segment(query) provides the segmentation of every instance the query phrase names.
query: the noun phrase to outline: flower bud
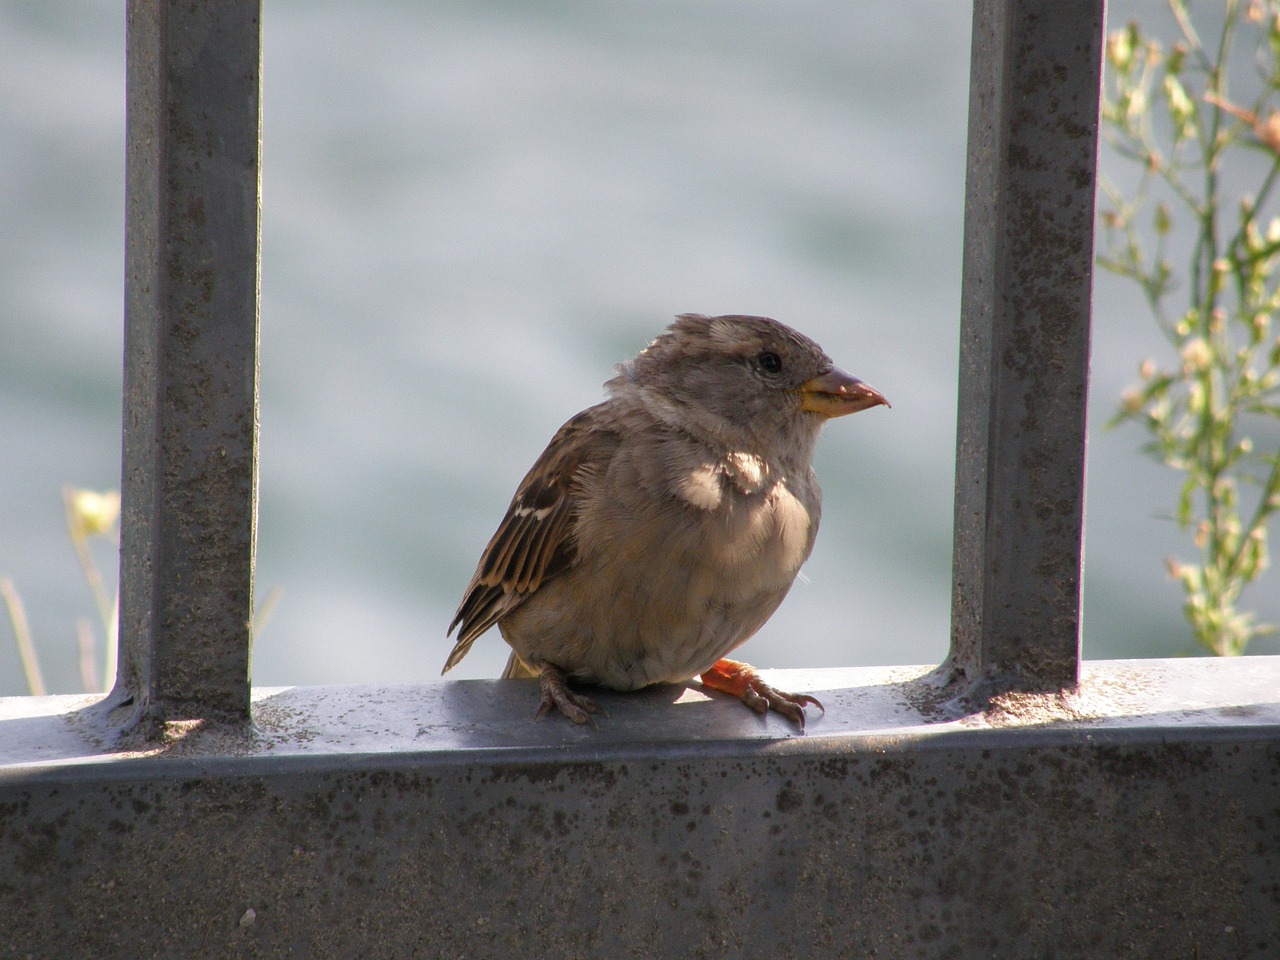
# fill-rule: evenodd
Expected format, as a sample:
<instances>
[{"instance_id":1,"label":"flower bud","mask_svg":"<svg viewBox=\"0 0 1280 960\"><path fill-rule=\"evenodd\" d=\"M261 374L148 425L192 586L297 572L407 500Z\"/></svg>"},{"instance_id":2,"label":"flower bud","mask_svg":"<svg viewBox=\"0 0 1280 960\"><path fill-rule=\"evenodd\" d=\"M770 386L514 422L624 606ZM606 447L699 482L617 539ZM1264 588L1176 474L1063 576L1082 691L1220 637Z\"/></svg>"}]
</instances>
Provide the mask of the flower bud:
<instances>
[{"instance_id":1,"label":"flower bud","mask_svg":"<svg viewBox=\"0 0 1280 960\"><path fill-rule=\"evenodd\" d=\"M1195 337L1186 341L1182 347L1180 354L1184 362L1192 372L1201 372L1208 367L1212 359L1212 351L1205 339L1201 337Z\"/></svg>"},{"instance_id":2,"label":"flower bud","mask_svg":"<svg viewBox=\"0 0 1280 960\"><path fill-rule=\"evenodd\" d=\"M1129 28L1111 33L1107 40L1106 51L1107 60L1115 67L1122 72L1127 70L1132 61L1133 51L1132 35L1136 28L1131 24Z\"/></svg>"},{"instance_id":3,"label":"flower bud","mask_svg":"<svg viewBox=\"0 0 1280 960\"><path fill-rule=\"evenodd\" d=\"M88 536L109 534L114 528L120 514L120 494L116 491L97 492L88 490L69 489L68 494L68 505L74 523Z\"/></svg>"}]
</instances>

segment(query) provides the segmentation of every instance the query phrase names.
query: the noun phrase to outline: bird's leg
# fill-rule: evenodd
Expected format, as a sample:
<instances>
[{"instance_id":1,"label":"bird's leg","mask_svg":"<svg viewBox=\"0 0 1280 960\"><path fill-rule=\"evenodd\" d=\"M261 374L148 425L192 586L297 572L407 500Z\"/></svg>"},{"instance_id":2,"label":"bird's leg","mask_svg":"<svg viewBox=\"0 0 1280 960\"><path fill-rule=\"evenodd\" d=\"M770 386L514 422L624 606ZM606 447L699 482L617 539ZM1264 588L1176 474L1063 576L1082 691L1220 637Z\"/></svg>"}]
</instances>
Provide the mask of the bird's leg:
<instances>
[{"instance_id":1,"label":"bird's leg","mask_svg":"<svg viewBox=\"0 0 1280 960\"><path fill-rule=\"evenodd\" d=\"M589 715L597 710L597 706L590 698L573 692L568 688L566 675L560 668L550 663L542 662L540 666L539 679L541 691L541 699L534 719L543 717L551 711L553 707L576 724L582 724L590 719Z\"/></svg>"},{"instance_id":2,"label":"bird's leg","mask_svg":"<svg viewBox=\"0 0 1280 960\"><path fill-rule=\"evenodd\" d=\"M825 713L825 709L819 700L806 694L792 694L781 691L764 682L755 668L746 663L722 658L700 677L704 686L736 696L749 707L762 715L771 709L797 722L802 732L805 727L804 706L814 705Z\"/></svg>"}]
</instances>

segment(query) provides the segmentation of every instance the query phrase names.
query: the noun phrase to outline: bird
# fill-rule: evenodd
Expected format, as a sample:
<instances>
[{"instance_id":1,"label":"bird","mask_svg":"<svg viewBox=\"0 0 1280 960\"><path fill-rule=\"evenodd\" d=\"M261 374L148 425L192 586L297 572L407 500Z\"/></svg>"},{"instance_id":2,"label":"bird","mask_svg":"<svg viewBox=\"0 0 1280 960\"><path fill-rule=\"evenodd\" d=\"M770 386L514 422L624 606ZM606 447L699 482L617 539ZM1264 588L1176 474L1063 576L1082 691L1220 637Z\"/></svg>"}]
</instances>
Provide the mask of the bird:
<instances>
[{"instance_id":1,"label":"bird","mask_svg":"<svg viewBox=\"0 0 1280 960\"><path fill-rule=\"evenodd\" d=\"M478 638L495 625L512 649L503 678L537 677L541 694L535 717L557 711L575 723L595 722L596 702L569 683L626 691L698 677L704 687L734 695L759 714L774 710L805 728L805 707L826 711L813 696L783 692L766 683L753 666L726 657L758 631L780 605L814 546L821 514L821 493L811 465L819 430L827 420L890 403L878 390L838 368L816 342L771 317L745 315L711 315L681 314L636 357L619 365L605 387L609 397L565 422L520 483L499 526L483 553L445 636L459 633L441 673L456 667Z\"/></svg>"}]
</instances>

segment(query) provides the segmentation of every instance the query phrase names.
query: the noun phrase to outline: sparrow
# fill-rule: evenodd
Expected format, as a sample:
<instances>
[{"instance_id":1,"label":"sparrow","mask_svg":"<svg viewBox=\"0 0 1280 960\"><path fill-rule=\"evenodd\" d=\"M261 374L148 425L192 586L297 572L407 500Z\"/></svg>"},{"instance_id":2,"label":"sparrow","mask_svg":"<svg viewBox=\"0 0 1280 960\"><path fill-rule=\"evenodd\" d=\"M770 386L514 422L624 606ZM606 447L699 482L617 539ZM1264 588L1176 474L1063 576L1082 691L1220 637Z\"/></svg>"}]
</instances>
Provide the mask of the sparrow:
<instances>
[{"instance_id":1,"label":"sparrow","mask_svg":"<svg viewBox=\"0 0 1280 960\"><path fill-rule=\"evenodd\" d=\"M814 546L821 513L821 492L810 464L820 429L827 420L889 403L880 392L838 368L815 342L776 320L760 316L683 314L605 384L608 399L576 415L561 427L520 484L497 531L489 541L446 634L460 631L442 672L452 669L495 623L512 651L503 677L539 677L541 696L535 717L556 710L577 724L597 710L591 698L569 687L569 680L623 691L699 677L704 686L734 695L759 714L774 710L805 727L805 706L823 707L810 695L784 693L765 683L752 666L726 657L759 630L781 603Z\"/></svg>"}]
</instances>

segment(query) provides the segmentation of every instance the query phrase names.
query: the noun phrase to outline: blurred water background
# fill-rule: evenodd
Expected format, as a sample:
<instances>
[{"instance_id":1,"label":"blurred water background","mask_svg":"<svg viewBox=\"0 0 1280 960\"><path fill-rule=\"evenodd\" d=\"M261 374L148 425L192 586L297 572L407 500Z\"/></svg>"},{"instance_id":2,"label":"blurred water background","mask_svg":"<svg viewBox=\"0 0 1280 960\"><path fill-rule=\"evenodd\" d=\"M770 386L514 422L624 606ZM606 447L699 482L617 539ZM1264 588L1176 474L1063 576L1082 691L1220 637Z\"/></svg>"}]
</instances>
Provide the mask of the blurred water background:
<instances>
[{"instance_id":1,"label":"blurred water background","mask_svg":"<svg viewBox=\"0 0 1280 960\"><path fill-rule=\"evenodd\" d=\"M264 149L259 594L280 585L284 597L254 649L254 682L276 684L435 679L448 651L443 629L516 484L563 419L597 400L614 363L636 353L678 311L767 313L803 330L895 404L829 425L815 464L826 493L823 531L803 582L742 655L763 667L937 662L947 650L956 381L970 16L968 3L726 0L621 4L564 0L345 3L334 0L266 0L264 16ZM118 487L123 276L124 35L121 3L10 1L0 3L0 568L24 597L51 690L78 690L74 620L94 610L64 530L60 487ZM1194 652L1163 559L1189 550L1167 515L1179 478L1141 456L1138 429L1101 430L1141 360L1166 349L1135 292L1100 272L1096 282L1085 589L1085 652L1090 658L1168 656ZM451 676L495 676L506 656L495 630ZM0 695L26 692L6 626L0 629ZM1280 620L1280 590L1273 570L1245 598L1267 620ZM1162 3L1114 0L1110 20L1168 21ZM98 557L114 582L116 559L103 543ZM1280 652L1273 637L1252 652Z\"/></svg>"}]
</instances>

